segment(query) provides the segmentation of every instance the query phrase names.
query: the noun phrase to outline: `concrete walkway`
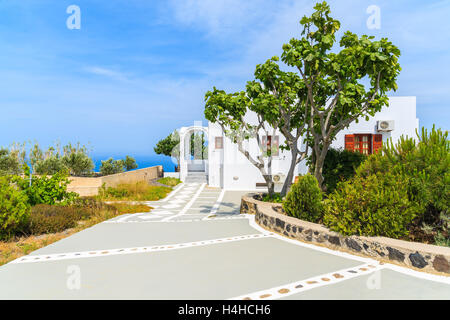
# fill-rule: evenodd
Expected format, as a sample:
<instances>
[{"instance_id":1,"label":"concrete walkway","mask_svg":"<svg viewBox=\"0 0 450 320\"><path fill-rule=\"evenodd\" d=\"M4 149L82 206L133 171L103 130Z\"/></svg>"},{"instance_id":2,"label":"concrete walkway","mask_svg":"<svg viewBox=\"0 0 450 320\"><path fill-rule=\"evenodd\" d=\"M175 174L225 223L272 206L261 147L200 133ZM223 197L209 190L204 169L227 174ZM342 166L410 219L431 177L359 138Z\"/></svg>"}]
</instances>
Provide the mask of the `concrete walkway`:
<instances>
[{"instance_id":1,"label":"concrete walkway","mask_svg":"<svg viewBox=\"0 0 450 320\"><path fill-rule=\"evenodd\" d=\"M245 192L225 192L219 189L208 188L205 184L179 184L167 198L157 202L148 202L155 208L152 212L123 215L85 230L0 267L0 299L450 299L450 278L425 274L389 264L380 265L377 261L338 252L288 239L264 230L255 223L252 216L239 215L240 196Z\"/></svg>"}]
</instances>

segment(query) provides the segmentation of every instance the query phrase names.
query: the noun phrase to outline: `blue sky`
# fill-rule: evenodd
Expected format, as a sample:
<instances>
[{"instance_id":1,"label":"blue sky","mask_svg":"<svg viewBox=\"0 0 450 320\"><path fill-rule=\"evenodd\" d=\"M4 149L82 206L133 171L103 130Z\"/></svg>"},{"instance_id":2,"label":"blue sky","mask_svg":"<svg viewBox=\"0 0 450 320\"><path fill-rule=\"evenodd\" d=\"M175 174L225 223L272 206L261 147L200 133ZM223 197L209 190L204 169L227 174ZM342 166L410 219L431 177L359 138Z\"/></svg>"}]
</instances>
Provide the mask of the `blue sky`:
<instances>
[{"instance_id":1,"label":"blue sky","mask_svg":"<svg viewBox=\"0 0 450 320\"><path fill-rule=\"evenodd\" d=\"M0 0L0 146L7 146L14 142L35 140L45 147L55 141L89 143L94 155L101 156L129 154L142 157L152 156L155 143L176 128L203 119L204 93L215 86L228 90L242 90L246 81L252 79L255 65L281 53L281 46L293 37L300 37L300 27L298 22L303 15L310 14L316 1L228 0L167 0L163 1L125 0L106 1L102 0ZM450 40L450 1L397 0L382 1L341 0L329 2L333 15L343 23L341 30L374 35L378 38L386 36L403 51L400 61L403 70L399 79L399 90L391 95L417 96L418 115L421 125L431 127L433 123L444 129L449 128ZM81 8L81 30L69 30L66 26L66 8L73 3ZM381 8L381 29L369 30L366 25L368 6L375 4Z\"/></svg>"}]
</instances>

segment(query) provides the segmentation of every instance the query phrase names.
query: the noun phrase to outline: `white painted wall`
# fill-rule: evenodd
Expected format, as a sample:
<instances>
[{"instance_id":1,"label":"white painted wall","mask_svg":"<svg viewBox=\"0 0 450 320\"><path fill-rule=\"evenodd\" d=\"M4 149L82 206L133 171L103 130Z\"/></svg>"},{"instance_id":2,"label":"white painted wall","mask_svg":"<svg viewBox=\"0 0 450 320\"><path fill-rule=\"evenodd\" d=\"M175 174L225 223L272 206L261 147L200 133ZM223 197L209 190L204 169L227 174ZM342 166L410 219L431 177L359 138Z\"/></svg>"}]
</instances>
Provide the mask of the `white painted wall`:
<instances>
[{"instance_id":1,"label":"white painted wall","mask_svg":"<svg viewBox=\"0 0 450 320\"><path fill-rule=\"evenodd\" d=\"M256 190L256 183L262 182L263 184L264 180L259 170L249 162L232 141L224 135L219 125L210 122L208 126L209 138L209 185L213 187L221 187L228 190ZM419 127L419 121L416 116L416 97L389 97L389 107L385 107L378 113L367 121L364 118L359 120L359 123L354 122L347 128L338 133L335 140L332 145L333 148L345 148L345 134L374 134L381 133L383 136L383 144L386 143L387 139L392 138L394 143L399 139L401 135L405 135L416 138L415 130ZM272 174L280 173L287 174L290 164L291 156L289 151L284 152L280 150L280 156L274 159L272 165ZM382 120L394 120L395 124L395 129L391 132L377 132L377 122ZM249 151L254 156L259 153L256 139L252 139L249 143ZM220 136L224 137L224 146L223 150L215 150L215 137ZM303 174L307 172L306 162L304 161L296 167L296 174ZM249 112L246 116L246 121L252 123L256 123L256 115ZM280 145L284 144L284 138L282 134L278 132ZM301 146L301 141L299 141L299 148L303 149Z\"/></svg>"}]
</instances>

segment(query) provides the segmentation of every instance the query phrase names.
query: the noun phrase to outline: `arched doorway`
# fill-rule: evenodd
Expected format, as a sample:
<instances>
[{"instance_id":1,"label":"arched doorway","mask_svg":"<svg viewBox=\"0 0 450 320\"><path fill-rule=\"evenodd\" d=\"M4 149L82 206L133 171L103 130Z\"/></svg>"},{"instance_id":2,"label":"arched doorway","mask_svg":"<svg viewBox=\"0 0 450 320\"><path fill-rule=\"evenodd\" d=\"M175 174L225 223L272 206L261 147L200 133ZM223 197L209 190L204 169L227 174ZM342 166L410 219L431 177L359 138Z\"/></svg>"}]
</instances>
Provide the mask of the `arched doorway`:
<instances>
[{"instance_id":1,"label":"arched doorway","mask_svg":"<svg viewBox=\"0 0 450 320\"><path fill-rule=\"evenodd\" d=\"M200 182L207 181L208 171L208 128L200 125L195 125L190 127L184 127L180 129L180 179L183 181L187 181Z\"/></svg>"}]
</instances>

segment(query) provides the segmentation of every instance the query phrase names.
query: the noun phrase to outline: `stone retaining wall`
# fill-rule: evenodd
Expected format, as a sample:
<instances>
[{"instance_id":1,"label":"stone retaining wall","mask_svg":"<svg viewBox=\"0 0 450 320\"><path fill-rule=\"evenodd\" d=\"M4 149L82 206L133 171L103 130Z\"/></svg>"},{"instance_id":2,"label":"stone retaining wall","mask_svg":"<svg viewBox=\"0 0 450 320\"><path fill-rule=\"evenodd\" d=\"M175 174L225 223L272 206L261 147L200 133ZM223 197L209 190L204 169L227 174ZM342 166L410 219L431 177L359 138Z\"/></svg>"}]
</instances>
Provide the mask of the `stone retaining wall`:
<instances>
[{"instance_id":1,"label":"stone retaining wall","mask_svg":"<svg viewBox=\"0 0 450 320\"><path fill-rule=\"evenodd\" d=\"M344 251L377 259L377 260L386 261L418 270L442 274L450 277L450 248L381 237L343 236L341 234L331 231L322 225L308 222L279 213L281 205L263 202L254 199L255 194L249 194L241 198L241 213L255 214L255 221L262 227L290 238L323 246L336 250Z\"/></svg>"},{"instance_id":2,"label":"stone retaining wall","mask_svg":"<svg viewBox=\"0 0 450 320\"><path fill-rule=\"evenodd\" d=\"M154 166L150 167L116 174L106 176L93 178L89 177L70 177L70 183L67 189L68 191L77 193L81 196L92 196L98 194L98 190L104 183L106 187L114 187L120 184L132 184L137 182L154 180L163 176L163 166Z\"/></svg>"}]
</instances>

